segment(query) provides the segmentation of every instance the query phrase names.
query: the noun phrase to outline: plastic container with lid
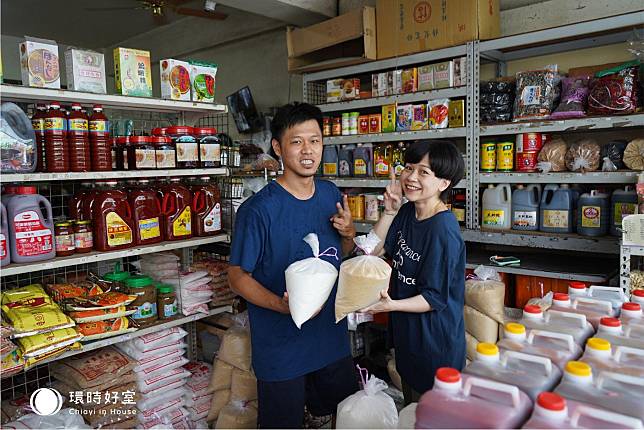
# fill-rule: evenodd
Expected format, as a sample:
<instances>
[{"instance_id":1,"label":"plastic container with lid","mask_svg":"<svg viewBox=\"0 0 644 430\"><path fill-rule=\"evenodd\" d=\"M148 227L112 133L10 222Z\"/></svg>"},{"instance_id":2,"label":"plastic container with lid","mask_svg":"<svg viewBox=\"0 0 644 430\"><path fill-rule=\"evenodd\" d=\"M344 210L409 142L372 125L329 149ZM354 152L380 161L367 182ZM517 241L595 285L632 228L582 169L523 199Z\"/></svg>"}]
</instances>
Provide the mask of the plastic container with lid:
<instances>
[{"instance_id":1,"label":"plastic container with lid","mask_svg":"<svg viewBox=\"0 0 644 430\"><path fill-rule=\"evenodd\" d=\"M567 184L559 185L550 184L545 186L542 194L540 208L540 231L551 233L572 233L574 229L575 192L569 188Z\"/></svg>"},{"instance_id":2,"label":"plastic container with lid","mask_svg":"<svg viewBox=\"0 0 644 430\"><path fill-rule=\"evenodd\" d=\"M36 135L32 127L32 123L22 109L14 103L6 102L0 105L0 136L2 136L2 144L0 147L0 170L3 174L22 173L30 173L36 170L38 157L38 151Z\"/></svg>"},{"instance_id":3,"label":"plastic container with lid","mask_svg":"<svg viewBox=\"0 0 644 430\"><path fill-rule=\"evenodd\" d=\"M85 200L89 194L93 190L94 182L82 182L80 185L81 188L75 192L68 202L69 215L69 219L80 220L89 219L89 217L85 217L85 215L82 210L83 206Z\"/></svg>"},{"instance_id":4,"label":"plastic container with lid","mask_svg":"<svg viewBox=\"0 0 644 430\"><path fill-rule=\"evenodd\" d=\"M600 337L594 337L587 341L585 352L579 360L588 364L592 367L594 373L598 374L603 371L608 371L640 377L644 377L644 350L622 346L612 347L610 342Z\"/></svg>"},{"instance_id":5,"label":"plastic container with lid","mask_svg":"<svg viewBox=\"0 0 644 430\"><path fill-rule=\"evenodd\" d=\"M167 128L165 127L156 127L158 128L154 128L151 130L151 134L154 136L166 136L167 134Z\"/></svg>"},{"instance_id":6,"label":"plastic container with lid","mask_svg":"<svg viewBox=\"0 0 644 430\"><path fill-rule=\"evenodd\" d=\"M623 189L618 189L614 191L611 197L610 224L610 234L614 236L621 236L622 221L624 217L637 213L637 206L638 200L637 193L632 186L627 186Z\"/></svg>"},{"instance_id":7,"label":"plastic container with lid","mask_svg":"<svg viewBox=\"0 0 644 430\"><path fill-rule=\"evenodd\" d=\"M109 189L117 184L117 182L108 180L101 180L95 182L94 187L88 190L82 198L79 215L76 219L83 220L93 220L93 208L96 197L101 190Z\"/></svg>"},{"instance_id":8,"label":"plastic container with lid","mask_svg":"<svg viewBox=\"0 0 644 430\"><path fill-rule=\"evenodd\" d=\"M588 291L587 284L583 282L576 281L572 281L568 283L568 295L572 298L577 296L588 297Z\"/></svg>"},{"instance_id":9,"label":"plastic container with lid","mask_svg":"<svg viewBox=\"0 0 644 430\"><path fill-rule=\"evenodd\" d=\"M156 153L154 144L151 142L151 138L147 136L130 136L127 150L128 168L130 170L143 170L156 169Z\"/></svg>"},{"instance_id":10,"label":"plastic container with lid","mask_svg":"<svg viewBox=\"0 0 644 430\"><path fill-rule=\"evenodd\" d=\"M497 185L489 184L487 189L483 192L482 201L482 222L481 227L486 229L497 230L510 230L512 225L512 197L511 186L508 184L501 184Z\"/></svg>"},{"instance_id":11,"label":"plastic container with lid","mask_svg":"<svg viewBox=\"0 0 644 430\"><path fill-rule=\"evenodd\" d=\"M210 177L205 176L200 178L199 182L192 186L193 196L192 202L193 216L193 235L199 237L216 235L222 232L221 198L220 191L216 184L212 183Z\"/></svg>"},{"instance_id":12,"label":"plastic container with lid","mask_svg":"<svg viewBox=\"0 0 644 430\"><path fill-rule=\"evenodd\" d=\"M338 176L338 153L336 145L328 145L324 147L322 164L323 166L323 176Z\"/></svg>"},{"instance_id":13,"label":"plastic container with lid","mask_svg":"<svg viewBox=\"0 0 644 430\"><path fill-rule=\"evenodd\" d=\"M608 194L601 193L596 190L592 190L588 193L585 193L581 195L577 203L577 233L581 235L593 237L607 235L610 224L610 198Z\"/></svg>"},{"instance_id":14,"label":"plastic container with lid","mask_svg":"<svg viewBox=\"0 0 644 430\"><path fill-rule=\"evenodd\" d=\"M55 236L55 241L56 257L63 257L75 254L75 246L74 231L72 222L66 221L59 221L54 224Z\"/></svg>"},{"instance_id":15,"label":"plastic container with lid","mask_svg":"<svg viewBox=\"0 0 644 430\"><path fill-rule=\"evenodd\" d=\"M117 189L117 182L109 181L104 183L104 187L96 191L96 194L91 204L92 218L94 225L94 242L96 250L105 252L119 249L128 248L134 244L134 224L132 218L132 212L125 192Z\"/></svg>"},{"instance_id":16,"label":"plastic container with lid","mask_svg":"<svg viewBox=\"0 0 644 430\"><path fill-rule=\"evenodd\" d=\"M45 119L47 111L46 105L39 102L36 106L36 110L31 119L32 126L36 136L36 147L37 164L36 171L42 172L45 171L44 153L45 137Z\"/></svg>"},{"instance_id":17,"label":"plastic container with lid","mask_svg":"<svg viewBox=\"0 0 644 430\"><path fill-rule=\"evenodd\" d=\"M92 162L92 158L89 140L88 116L83 111L80 103L73 103L67 121L68 128L67 133L67 137L69 150L70 170L74 172L86 172L91 170Z\"/></svg>"},{"instance_id":18,"label":"plastic container with lid","mask_svg":"<svg viewBox=\"0 0 644 430\"><path fill-rule=\"evenodd\" d=\"M642 306L644 306L644 289L636 289L631 291L631 302L638 303Z\"/></svg>"},{"instance_id":19,"label":"plastic container with lid","mask_svg":"<svg viewBox=\"0 0 644 430\"><path fill-rule=\"evenodd\" d=\"M622 305L620 316L620 319L623 325L630 324L644 325L644 313L642 310L642 304L635 302L627 302Z\"/></svg>"},{"instance_id":20,"label":"plastic container with lid","mask_svg":"<svg viewBox=\"0 0 644 430\"><path fill-rule=\"evenodd\" d=\"M203 168L216 168L221 167L221 142L215 127L199 127L194 129L194 133L199 145L199 154L200 166Z\"/></svg>"},{"instance_id":21,"label":"plastic container with lid","mask_svg":"<svg viewBox=\"0 0 644 430\"><path fill-rule=\"evenodd\" d=\"M585 315L588 322L590 322L595 329L598 327L600 319L607 316L615 316L617 313L613 308L610 302L581 296L574 297L572 301L569 294L559 293L555 293L553 297L552 305L548 310L556 310L565 312L581 314Z\"/></svg>"},{"instance_id":22,"label":"plastic container with lid","mask_svg":"<svg viewBox=\"0 0 644 430\"><path fill-rule=\"evenodd\" d=\"M127 290L125 282L130 276L129 272L120 270L120 263L117 262L112 272L107 273L102 276L102 279L111 283L111 288L117 291L126 292Z\"/></svg>"},{"instance_id":23,"label":"plastic container with lid","mask_svg":"<svg viewBox=\"0 0 644 430\"><path fill-rule=\"evenodd\" d=\"M9 246L9 235L8 230L7 213L4 204L0 204L0 223L1 227L0 234L0 268L10 264L11 260Z\"/></svg>"},{"instance_id":24,"label":"plastic container with lid","mask_svg":"<svg viewBox=\"0 0 644 430\"><path fill-rule=\"evenodd\" d=\"M157 169L176 169L176 148L170 137L166 136L153 136L148 139L155 146L156 166Z\"/></svg>"},{"instance_id":25,"label":"plastic container with lid","mask_svg":"<svg viewBox=\"0 0 644 430\"><path fill-rule=\"evenodd\" d=\"M178 304L175 292L173 286L168 284L160 284L156 286L157 290L157 300L158 320L168 320L176 318L178 315Z\"/></svg>"},{"instance_id":26,"label":"plastic container with lid","mask_svg":"<svg viewBox=\"0 0 644 430\"><path fill-rule=\"evenodd\" d=\"M571 361L566 366L561 384L553 391L567 399L585 403L639 419L644 419L644 409L641 404L644 397L644 379L627 375L623 375L612 372L602 372L595 378L591 367L586 363L578 361Z\"/></svg>"},{"instance_id":27,"label":"plastic container with lid","mask_svg":"<svg viewBox=\"0 0 644 430\"><path fill-rule=\"evenodd\" d=\"M194 131L193 127L183 126L174 126L168 128L166 132L172 139L176 147L177 159L177 168L199 168L199 145L194 135Z\"/></svg>"},{"instance_id":28,"label":"plastic container with lid","mask_svg":"<svg viewBox=\"0 0 644 430\"><path fill-rule=\"evenodd\" d=\"M568 334L572 335L576 343L583 345L587 338L591 336L594 332L592 325L586 319L585 315L559 311L554 310L543 312L539 306L533 305L526 305L523 310L523 316L518 322L522 324L527 328Z\"/></svg>"},{"instance_id":29,"label":"plastic container with lid","mask_svg":"<svg viewBox=\"0 0 644 430\"><path fill-rule=\"evenodd\" d=\"M529 397L515 386L477 377L462 375L458 370L451 368L439 368L436 373L434 387L421 396L416 409L416 428L422 429L443 428L486 428L495 429L518 428L528 417L532 408L532 402Z\"/></svg>"},{"instance_id":30,"label":"plastic container with lid","mask_svg":"<svg viewBox=\"0 0 644 430\"><path fill-rule=\"evenodd\" d=\"M69 148L67 138L67 119L65 114L61 109L60 102L50 102L50 108L45 117L45 159L46 167L48 172L59 173L70 171Z\"/></svg>"},{"instance_id":31,"label":"plastic container with lid","mask_svg":"<svg viewBox=\"0 0 644 430\"><path fill-rule=\"evenodd\" d=\"M537 231L539 228L539 207L541 196L541 187L537 184L531 184L525 188L519 184L512 194L512 229L524 231Z\"/></svg>"},{"instance_id":32,"label":"plastic container with lid","mask_svg":"<svg viewBox=\"0 0 644 430\"><path fill-rule=\"evenodd\" d=\"M575 401L567 399L553 392L542 392L537 398L534 410L529 420L523 425L522 429L618 429L622 428L641 429L643 425L641 420Z\"/></svg>"},{"instance_id":33,"label":"plastic container with lid","mask_svg":"<svg viewBox=\"0 0 644 430\"><path fill-rule=\"evenodd\" d=\"M531 330L527 331L524 325L517 323L506 323L503 332L503 338L496 343L501 351L515 351L549 358L557 366L562 369L568 361L574 360L581 356L582 350L580 346L574 342L573 336L569 334L559 333L540 330Z\"/></svg>"},{"instance_id":34,"label":"plastic container with lid","mask_svg":"<svg viewBox=\"0 0 644 430\"><path fill-rule=\"evenodd\" d=\"M149 325L157 320L157 291L152 278L145 275L134 275L127 278L124 282L126 287L131 295L137 295L136 300L130 305L136 308L136 312L131 316L135 321L141 325Z\"/></svg>"},{"instance_id":35,"label":"plastic container with lid","mask_svg":"<svg viewBox=\"0 0 644 430\"><path fill-rule=\"evenodd\" d=\"M0 197L2 204L6 206L8 202L12 197L16 195L16 189L19 187L16 185L8 184L3 187L2 193L0 193Z\"/></svg>"},{"instance_id":36,"label":"plastic container with lid","mask_svg":"<svg viewBox=\"0 0 644 430\"><path fill-rule=\"evenodd\" d=\"M631 324L623 325L619 319L606 317L601 319L596 336L609 341L614 346L624 346L633 348L644 349L644 327L637 324Z\"/></svg>"},{"instance_id":37,"label":"plastic container with lid","mask_svg":"<svg viewBox=\"0 0 644 430\"><path fill-rule=\"evenodd\" d=\"M77 220L74 224L74 233L75 253L85 253L89 252L93 250L93 239L92 224L90 220Z\"/></svg>"},{"instance_id":38,"label":"plastic container with lid","mask_svg":"<svg viewBox=\"0 0 644 430\"><path fill-rule=\"evenodd\" d=\"M112 150L112 140L110 137L110 123L107 117L104 113L101 105L94 105L92 109L92 113L89 119L89 131L90 145L92 157L92 170L97 171L110 171L113 167L113 155L116 152Z\"/></svg>"},{"instance_id":39,"label":"plastic container with lid","mask_svg":"<svg viewBox=\"0 0 644 430\"><path fill-rule=\"evenodd\" d=\"M180 178L171 178L169 182L160 186L159 191L162 197L162 202L161 206L162 212L162 224L164 227L164 239L169 241L188 239L192 237L192 194L190 190L182 185Z\"/></svg>"},{"instance_id":40,"label":"plastic container with lid","mask_svg":"<svg viewBox=\"0 0 644 430\"><path fill-rule=\"evenodd\" d=\"M619 310L623 303L627 302L628 300L622 288L620 287L599 286L595 285L591 285L588 289L588 297L600 300L610 301L614 309Z\"/></svg>"},{"instance_id":41,"label":"plastic container with lid","mask_svg":"<svg viewBox=\"0 0 644 430\"><path fill-rule=\"evenodd\" d=\"M463 372L469 374L516 386L526 393L533 401L540 392L552 390L561 377L561 370L546 357L532 355L515 351L504 351L502 355L495 344L481 342L477 346L477 352L474 360L464 368Z\"/></svg>"},{"instance_id":42,"label":"plastic container with lid","mask_svg":"<svg viewBox=\"0 0 644 430\"><path fill-rule=\"evenodd\" d=\"M132 219L134 227L134 243L137 245L147 245L161 242L163 240L161 220L161 206L155 190L151 188L149 180L139 180L136 186L128 193L128 201L132 211Z\"/></svg>"},{"instance_id":43,"label":"plastic container with lid","mask_svg":"<svg viewBox=\"0 0 644 430\"><path fill-rule=\"evenodd\" d=\"M15 188L16 194L7 201L7 215L11 257L12 263L26 263L47 260L55 257L54 226L51 204L46 198L38 194L35 186L20 186Z\"/></svg>"}]
</instances>

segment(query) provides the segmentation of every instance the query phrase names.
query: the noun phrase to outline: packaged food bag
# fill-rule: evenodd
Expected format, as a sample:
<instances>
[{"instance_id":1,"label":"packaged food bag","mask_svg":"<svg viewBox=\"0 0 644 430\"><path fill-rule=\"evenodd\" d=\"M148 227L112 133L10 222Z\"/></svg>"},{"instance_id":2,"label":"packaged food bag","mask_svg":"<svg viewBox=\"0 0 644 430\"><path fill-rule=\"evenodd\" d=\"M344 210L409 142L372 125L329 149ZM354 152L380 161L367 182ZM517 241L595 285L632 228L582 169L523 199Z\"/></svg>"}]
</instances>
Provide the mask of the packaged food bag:
<instances>
[{"instance_id":1,"label":"packaged food bag","mask_svg":"<svg viewBox=\"0 0 644 430\"><path fill-rule=\"evenodd\" d=\"M303 240L310 246L313 253L312 257L292 263L285 271L286 287L288 294L290 312L295 325L299 328L319 311L329 297L338 276L338 271L332 264L319 258L325 256L338 258L336 248L331 247L320 253L319 239L315 233L309 233Z\"/></svg>"},{"instance_id":2,"label":"packaged food bag","mask_svg":"<svg viewBox=\"0 0 644 430\"><path fill-rule=\"evenodd\" d=\"M372 231L367 235L354 238L354 242L366 255L356 257L341 263L335 307L336 323L342 320L347 314L367 307L377 302L380 298L380 292L388 287L392 269L384 260L371 254L382 240Z\"/></svg>"},{"instance_id":3,"label":"packaged food bag","mask_svg":"<svg viewBox=\"0 0 644 430\"><path fill-rule=\"evenodd\" d=\"M223 408L220 413L215 426L216 429L252 429L257 427L257 410L253 405L248 402L238 401L231 401L228 405Z\"/></svg>"},{"instance_id":4,"label":"packaged food bag","mask_svg":"<svg viewBox=\"0 0 644 430\"><path fill-rule=\"evenodd\" d=\"M367 380L367 370L359 368L363 384L363 389L353 394L342 401L338 406L336 428L343 429L390 429L397 428L398 422L398 412L393 399L388 395L382 392L388 388L386 383L372 375Z\"/></svg>"},{"instance_id":5,"label":"packaged food bag","mask_svg":"<svg viewBox=\"0 0 644 430\"><path fill-rule=\"evenodd\" d=\"M399 416L398 429L415 429L417 403L411 403L403 409L400 412Z\"/></svg>"}]
</instances>

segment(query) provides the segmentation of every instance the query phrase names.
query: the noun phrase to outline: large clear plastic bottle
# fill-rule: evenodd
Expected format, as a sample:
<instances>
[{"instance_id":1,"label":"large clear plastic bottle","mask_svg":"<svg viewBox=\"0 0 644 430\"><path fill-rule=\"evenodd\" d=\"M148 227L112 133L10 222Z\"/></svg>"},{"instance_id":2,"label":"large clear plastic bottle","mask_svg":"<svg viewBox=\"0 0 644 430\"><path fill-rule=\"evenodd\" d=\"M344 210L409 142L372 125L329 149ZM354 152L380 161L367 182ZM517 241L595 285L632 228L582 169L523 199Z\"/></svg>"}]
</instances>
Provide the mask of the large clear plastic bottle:
<instances>
[{"instance_id":1,"label":"large clear plastic bottle","mask_svg":"<svg viewBox=\"0 0 644 430\"><path fill-rule=\"evenodd\" d=\"M576 297L572 302L569 294L561 293L555 293L553 297L552 305L548 310L554 310L585 315L588 322L592 324L595 329L598 327L600 319L604 317L616 316L616 312L612 307L611 302L583 297Z\"/></svg>"},{"instance_id":2,"label":"large clear plastic bottle","mask_svg":"<svg viewBox=\"0 0 644 430\"><path fill-rule=\"evenodd\" d=\"M50 108L45 117L45 162L47 171L54 173L61 173L70 171L69 156L69 149L67 139L67 119L65 114L61 109L60 102L50 102Z\"/></svg>"},{"instance_id":3,"label":"large clear plastic bottle","mask_svg":"<svg viewBox=\"0 0 644 430\"><path fill-rule=\"evenodd\" d=\"M558 311L548 311L544 313L539 306L531 305L525 305L522 318L518 322L530 329L536 329L555 332L564 333L572 335L576 343L583 345L587 338L595 332L592 326L586 319L585 315Z\"/></svg>"},{"instance_id":4,"label":"large clear plastic bottle","mask_svg":"<svg viewBox=\"0 0 644 430\"><path fill-rule=\"evenodd\" d=\"M622 346L618 346L613 349L610 342L599 337L594 337L587 341L585 352L579 360L588 364L592 367L594 373L598 374L603 371L610 371L640 377L644 377L644 350Z\"/></svg>"},{"instance_id":5,"label":"large clear plastic bottle","mask_svg":"<svg viewBox=\"0 0 644 430\"><path fill-rule=\"evenodd\" d=\"M82 107L79 103L73 103L71 109L68 119L68 133L67 131L70 161L70 169L74 172L86 172L91 170L91 155L89 139L89 128L87 115L83 112Z\"/></svg>"}]
</instances>

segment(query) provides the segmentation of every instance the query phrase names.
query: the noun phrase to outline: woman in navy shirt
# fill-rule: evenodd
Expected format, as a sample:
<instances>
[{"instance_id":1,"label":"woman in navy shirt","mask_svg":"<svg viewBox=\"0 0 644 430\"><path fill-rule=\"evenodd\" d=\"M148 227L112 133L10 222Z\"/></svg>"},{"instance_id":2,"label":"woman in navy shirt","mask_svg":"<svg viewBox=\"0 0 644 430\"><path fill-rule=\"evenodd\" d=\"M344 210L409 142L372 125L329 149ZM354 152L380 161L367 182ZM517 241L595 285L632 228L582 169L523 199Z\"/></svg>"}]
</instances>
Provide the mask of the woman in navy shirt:
<instances>
[{"instance_id":1,"label":"woman in navy shirt","mask_svg":"<svg viewBox=\"0 0 644 430\"><path fill-rule=\"evenodd\" d=\"M464 299L465 249L458 222L445 203L453 187L464 177L464 159L452 142L439 141L414 143L405 153L405 167L398 182L393 173L385 194L385 212L373 230L379 237L385 239L381 246L394 263L389 291L383 289L379 302L363 310L369 313L390 312L390 328L396 355L396 366L403 383L403 393L407 404L418 400L421 394L432 388L436 369L447 366L461 370L465 363L465 334L463 314ZM409 202L402 206L403 193Z\"/></svg>"}]
</instances>

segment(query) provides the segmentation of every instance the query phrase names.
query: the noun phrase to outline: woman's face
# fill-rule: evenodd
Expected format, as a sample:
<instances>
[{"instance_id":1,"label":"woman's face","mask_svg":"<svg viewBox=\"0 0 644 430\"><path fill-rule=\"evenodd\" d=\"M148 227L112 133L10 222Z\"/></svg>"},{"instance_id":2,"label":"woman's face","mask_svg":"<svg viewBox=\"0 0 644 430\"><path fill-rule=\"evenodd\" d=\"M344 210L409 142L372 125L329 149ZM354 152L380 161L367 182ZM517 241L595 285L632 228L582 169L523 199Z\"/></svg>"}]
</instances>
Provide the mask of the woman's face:
<instances>
[{"instance_id":1,"label":"woman's face","mask_svg":"<svg viewBox=\"0 0 644 430\"><path fill-rule=\"evenodd\" d=\"M419 163L406 163L405 167L400 177L401 184L405 197L412 202L419 202L432 199L439 198L441 192L445 190L449 186L450 182L445 179L437 178L431 169L427 154Z\"/></svg>"}]
</instances>

